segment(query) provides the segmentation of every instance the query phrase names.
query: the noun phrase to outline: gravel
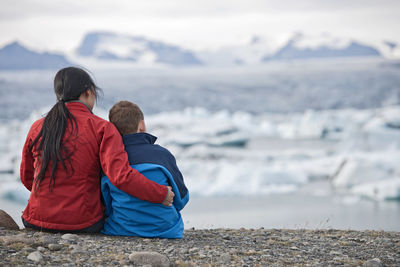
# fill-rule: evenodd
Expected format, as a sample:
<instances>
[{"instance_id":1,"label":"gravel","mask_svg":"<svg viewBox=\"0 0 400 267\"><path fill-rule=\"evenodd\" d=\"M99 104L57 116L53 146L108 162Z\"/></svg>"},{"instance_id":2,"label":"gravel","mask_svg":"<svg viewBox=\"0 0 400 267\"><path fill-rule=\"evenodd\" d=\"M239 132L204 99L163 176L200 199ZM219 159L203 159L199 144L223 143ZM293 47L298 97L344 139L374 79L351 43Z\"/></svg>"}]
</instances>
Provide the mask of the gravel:
<instances>
[{"instance_id":1,"label":"gravel","mask_svg":"<svg viewBox=\"0 0 400 267\"><path fill-rule=\"evenodd\" d=\"M79 234L80 235L46 233L28 230L10 230L0 229L0 266L38 266L98 266L238 266L368 266L400 266L400 232L370 231L316 230L256 229L224 229L186 230L183 239L155 239L132 237L117 237L98 234L93 235Z\"/></svg>"}]
</instances>

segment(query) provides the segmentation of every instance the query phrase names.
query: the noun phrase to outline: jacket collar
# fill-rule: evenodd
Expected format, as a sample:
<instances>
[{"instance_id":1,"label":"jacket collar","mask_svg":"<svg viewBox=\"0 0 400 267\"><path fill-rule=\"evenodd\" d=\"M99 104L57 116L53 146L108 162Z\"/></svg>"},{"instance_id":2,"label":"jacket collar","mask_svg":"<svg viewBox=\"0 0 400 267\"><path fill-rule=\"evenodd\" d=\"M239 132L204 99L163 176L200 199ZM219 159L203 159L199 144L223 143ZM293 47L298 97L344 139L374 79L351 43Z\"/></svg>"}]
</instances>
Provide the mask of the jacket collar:
<instances>
[{"instance_id":1,"label":"jacket collar","mask_svg":"<svg viewBox=\"0 0 400 267\"><path fill-rule=\"evenodd\" d=\"M68 109L83 111L92 113L92 112L88 106L83 102L79 100L73 100L65 103Z\"/></svg>"},{"instance_id":2,"label":"jacket collar","mask_svg":"<svg viewBox=\"0 0 400 267\"><path fill-rule=\"evenodd\" d=\"M148 144L154 144L157 139L157 137L147 133L134 133L136 134L131 134L123 135L123 141L124 145L129 145Z\"/></svg>"}]
</instances>

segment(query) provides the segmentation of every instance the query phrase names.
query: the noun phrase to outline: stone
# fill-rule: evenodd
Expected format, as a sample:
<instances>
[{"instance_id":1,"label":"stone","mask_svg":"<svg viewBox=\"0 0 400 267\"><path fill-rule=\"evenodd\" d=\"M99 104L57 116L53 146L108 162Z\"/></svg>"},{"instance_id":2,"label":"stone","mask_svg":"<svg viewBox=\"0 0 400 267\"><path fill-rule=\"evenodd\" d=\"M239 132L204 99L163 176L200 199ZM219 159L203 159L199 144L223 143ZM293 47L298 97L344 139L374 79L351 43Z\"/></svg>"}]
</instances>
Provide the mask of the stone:
<instances>
[{"instance_id":1,"label":"stone","mask_svg":"<svg viewBox=\"0 0 400 267\"><path fill-rule=\"evenodd\" d=\"M222 238L226 240L231 240L231 236L227 235L224 235Z\"/></svg>"},{"instance_id":2,"label":"stone","mask_svg":"<svg viewBox=\"0 0 400 267\"><path fill-rule=\"evenodd\" d=\"M84 253L84 251L80 249L74 249L73 251L72 249L70 253L73 254L79 254Z\"/></svg>"},{"instance_id":3,"label":"stone","mask_svg":"<svg viewBox=\"0 0 400 267\"><path fill-rule=\"evenodd\" d=\"M33 237L37 237L38 238L45 235L45 233L43 232L38 232L40 231L36 232L33 234Z\"/></svg>"},{"instance_id":4,"label":"stone","mask_svg":"<svg viewBox=\"0 0 400 267\"><path fill-rule=\"evenodd\" d=\"M37 249L38 251L42 252L46 251L46 248L42 247L43 246L38 246Z\"/></svg>"},{"instance_id":5,"label":"stone","mask_svg":"<svg viewBox=\"0 0 400 267\"><path fill-rule=\"evenodd\" d=\"M3 236L5 237L0 237L0 241L1 241L6 245L16 243L33 244L34 242L35 241L22 236Z\"/></svg>"},{"instance_id":6,"label":"stone","mask_svg":"<svg viewBox=\"0 0 400 267\"><path fill-rule=\"evenodd\" d=\"M57 251L61 250L63 246L60 244L49 244L48 247L50 251Z\"/></svg>"},{"instance_id":7,"label":"stone","mask_svg":"<svg viewBox=\"0 0 400 267\"><path fill-rule=\"evenodd\" d=\"M148 252L144 251L146 252L133 252L129 255L129 259L133 264L138 265L146 265L155 266L166 267L170 266L170 262L168 258L166 256L156 252Z\"/></svg>"},{"instance_id":8,"label":"stone","mask_svg":"<svg viewBox=\"0 0 400 267\"><path fill-rule=\"evenodd\" d=\"M340 256L335 256L333 259L334 262L340 262L344 260L345 259L347 258Z\"/></svg>"},{"instance_id":9,"label":"stone","mask_svg":"<svg viewBox=\"0 0 400 267\"><path fill-rule=\"evenodd\" d=\"M342 255L342 252L338 251L330 251L329 255Z\"/></svg>"},{"instance_id":10,"label":"stone","mask_svg":"<svg viewBox=\"0 0 400 267\"><path fill-rule=\"evenodd\" d=\"M69 249L72 250L76 249L80 249L80 246L78 245L72 244L74 245L69 245Z\"/></svg>"},{"instance_id":11,"label":"stone","mask_svg":"<svg viewBox=\"0 0 400 267\"><path fill-rule=\"evenodd\" d=\"M186 248L181 248L180 251L181 254L188 254L188 249Z\"/></svg>"},{"instance_id":12,"label":"stone","mask_svg":"<svg viewBox=\"0 0 400 267\"><path fill-rule=\"evenodd\" d=\"M21 252L27 252L28 253L33 252L37 249L35 249L31 247L25 247L21 249Z\"/></svg>"},{"instance_id":13,"label":"stone","mask_svg":"<svg viewBox=\"0 0 400 267\"><path fill-rule=\"evenodd\" d=\"M26 257L30 260L36 262L40 262L43 258L42 254L38 251L36 251L31 253Z\"/></svg>"},{"instance_id":14,"label":"stone","mask_svg":"<svg viewBox=\"0 0 400 267\"><path fill-rule=\"evenodd\" d=\"M73 241L77 241L78 239L78 235L74 234L70 234L68 233L63 235L60 237L64 240Z\"/></svg>"},{"instance_id":15,"label":"stone","mask_svg":"<svg viewBox=\"0 0 400 267\"><path fill-rule=\"evenodd\" d=\"M379 258L376 258L369 260L363 263L365 264L361 265L364 267L383 267L383 265L380 260Z\"/></svg>"},{"instance_id":16,"label":"stone","mask_svg":"<svg viewBox=\"0 0 400 267\"><path fill-rule=\"evenodd\" d=\"M191 248L187 251L190 253L197 253L199 250L199 248L195 247Z\"/></svg>"},{"instance_id":17,"label":"stone","mask_svg":"<svg viewBox=\"0 0 400 267\"><path fill-rule=\"evenodd\" d=\"M71 249L71 253L74 254L83 253L83 251L81 247L77 245L70 245L69 248Z\"/></svg>"},{"instance_id":18,"label":"stone","mask_svg":"<svg viewBox=\"0 0 400 267\"><path fill-rule=\"evenodd\" d=\"M228 253L222 253L220 256L219 261L220 259L220 262L228 264L226 263L230 263L231 259L231 255Z\"/></svg>"},{"instance_id":19,"label":"stone","mask_svg":"<svg viewBox=\"0 0 400 267\"><path fill-rule=\"evenodd\" d=\"M8 230L19 230L19 227L15 221L14 221L10 215L3 210L0 209L0 227L1 227Z\"/></svg>"},{"instance_id":20,"label":"stone","mask_svg":"<svg viewBox=\"0 0 400 267\"><path fill-rule=\"evenodd\" d=\"M44 245L53 244L57 243L57 240L54 238L50 236L40 236L38 240Z\"/></svg>"},{"instance_id":21,"label":"stone","mask_svg":"<svg viewBox=\"0 0 400 267\"><path fill-rule=\"evenodd\" d=\"M190 267L198 266L195 263L186 261L176 260L175 262L175 266L179 266Z\"/></svg>"},{"instance_id":22,"label":"stone","mask_svg":"<svg viewBox=\"0 0 400 267\"><path fill-rule=\"evenodd\" d=\"M174 251L175 248L172 246L168 247L168 248L164 250L164 253L169 254L173 251Z\"/></svg>"}]
</instances>

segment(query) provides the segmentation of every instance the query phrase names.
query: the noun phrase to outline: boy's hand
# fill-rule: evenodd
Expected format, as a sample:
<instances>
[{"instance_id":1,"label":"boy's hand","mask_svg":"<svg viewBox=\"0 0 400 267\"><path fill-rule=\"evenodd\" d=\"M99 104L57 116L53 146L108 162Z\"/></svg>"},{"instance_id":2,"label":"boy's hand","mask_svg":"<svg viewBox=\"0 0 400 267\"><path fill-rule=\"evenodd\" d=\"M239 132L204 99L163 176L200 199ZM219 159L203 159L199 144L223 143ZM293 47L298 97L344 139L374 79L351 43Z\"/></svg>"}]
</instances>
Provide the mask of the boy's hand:
<instances>
[{"instance_id":1,"label":"boy's hand","mask_svg":"<svg viewBox=\"0 0 400 267\"><path fill-rule=\"evenodd\" d=\"M167 186L168 190L167 196L166 197L162 203L163 205L168 206L172 206L174 195L175 197L174 191L173 193L172 188L171 186Z\"/></svg>"}]
</instances>

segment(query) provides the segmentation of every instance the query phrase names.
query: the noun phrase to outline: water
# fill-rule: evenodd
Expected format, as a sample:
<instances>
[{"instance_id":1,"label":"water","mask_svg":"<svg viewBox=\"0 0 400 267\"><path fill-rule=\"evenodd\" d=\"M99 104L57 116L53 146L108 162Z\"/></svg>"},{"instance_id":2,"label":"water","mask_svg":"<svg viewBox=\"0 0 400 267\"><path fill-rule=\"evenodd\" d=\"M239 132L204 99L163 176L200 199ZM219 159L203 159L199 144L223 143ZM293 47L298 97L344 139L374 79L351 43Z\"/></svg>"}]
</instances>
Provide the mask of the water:
<instances>
[{"instance_id":1,"label":"water","mask_svg":"<svg viewBox=\"0 0 400 267\"><path fill-rule=\"evenodd\" d=\"M340 60L328 60L273 63L257 66L226 68L185 67L179 68L103 67L94 66L90 68L99 86L104 89L104 98L98 103L100 107L107 110L118 100L127 99L140 105L146 114L181 110L188 107L202 107L211 112L226 110L231 112L242 111L258 114L266 112L301 112L308 109L318 110L352 108L360 109L381 107L383 105L400 103L400 85L399 68L380 59L372 59L354 60L344 59ZM52 92L52 83L56 70L35 70L31 71L0 71L0 102L2 109L0 116L0 122L16 119L24 119L33 111L42 106L55 104L55 96Z\"/></svg>"},{"instance_id":2,"label":"water","mask_svg":"<svg viewBox=\"0 0 400 267\"><path fill-rule=\"evenodd\" d=\"M106 119L108 109L117 101L125 99L139 104L144 111L149 132L159 137L158 143L168 148L175 155L193 199L184 212L188 227L288 227L372 229L400 230L399 217L400 169L396 160L400 154L400 70L381 60L365 60L351 61L312 61L277 63L255 67L219 68L149 68L127 67L114 68L94 67L90 68L104 93L94 112ZM52 80L56 71L2 71L0 75L0 208L8 210L18 218L30 194L17 179L22 145L32 122L47 112L55 100L52 90Z\"/></svg>"}]
</instances>

